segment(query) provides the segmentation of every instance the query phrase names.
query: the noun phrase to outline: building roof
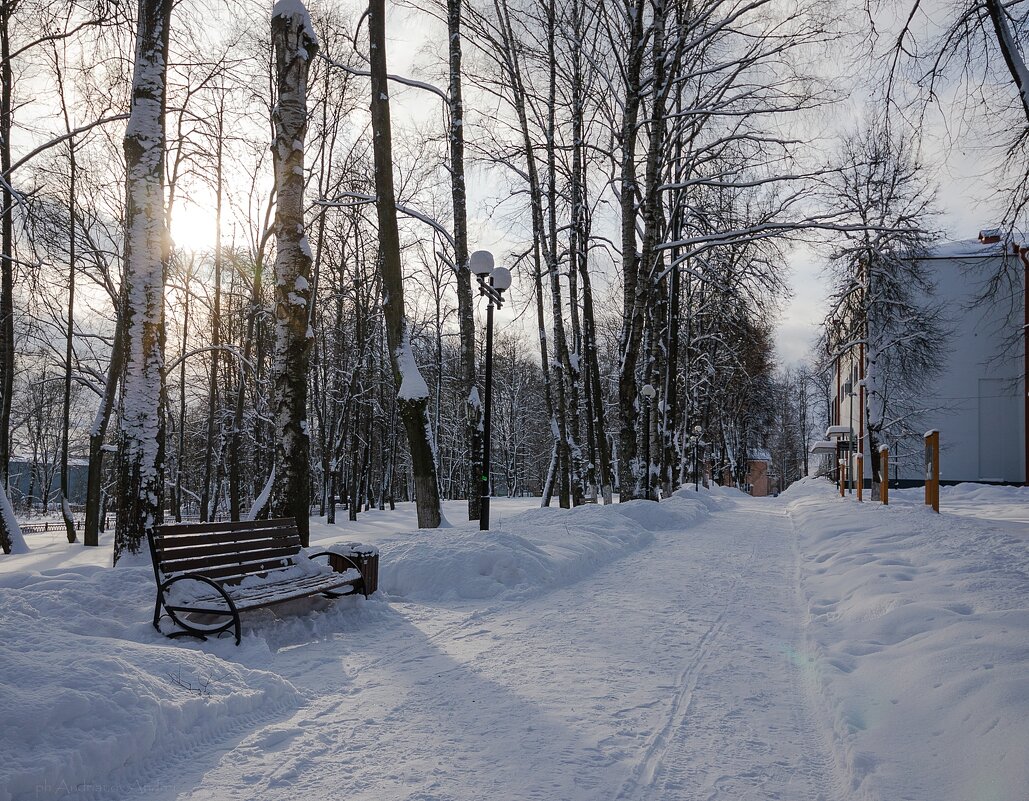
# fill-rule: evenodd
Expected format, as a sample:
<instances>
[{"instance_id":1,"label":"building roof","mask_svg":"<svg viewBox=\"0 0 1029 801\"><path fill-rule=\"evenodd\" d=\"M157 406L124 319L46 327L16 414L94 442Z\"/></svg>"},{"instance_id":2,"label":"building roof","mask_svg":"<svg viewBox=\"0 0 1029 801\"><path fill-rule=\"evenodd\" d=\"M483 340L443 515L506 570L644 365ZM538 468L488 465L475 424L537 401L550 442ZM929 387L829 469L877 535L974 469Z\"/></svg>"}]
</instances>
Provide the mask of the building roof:
<instances>
[{"instance_id":1,"label":"building roof","mask_svg":"<svg viewBox=\"0 0 1029 801\"><path fill-rule=\"evenodd\" d=\"M1000 229L988 229L979 232L978 238L955 240L946 240L938 243L931 248L926 258L965 259L999 257L1014 255L1016 246L1025 246L1029 241L1029 237L1024 233L1017 231L1010 234Z\"/></svg>"}]
</instances>

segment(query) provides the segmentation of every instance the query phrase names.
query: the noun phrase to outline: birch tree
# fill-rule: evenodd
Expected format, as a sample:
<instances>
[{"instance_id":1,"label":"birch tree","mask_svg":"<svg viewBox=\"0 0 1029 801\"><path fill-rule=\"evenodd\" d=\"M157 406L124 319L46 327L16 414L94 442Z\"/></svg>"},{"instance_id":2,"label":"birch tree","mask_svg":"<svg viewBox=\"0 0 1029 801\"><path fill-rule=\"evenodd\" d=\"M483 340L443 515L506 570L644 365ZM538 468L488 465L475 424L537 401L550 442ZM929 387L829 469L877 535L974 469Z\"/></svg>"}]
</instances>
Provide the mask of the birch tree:
<instances>
[{"instance_id":1,"label":"birch tree","mask_svg":"<svg viewBox=\"0 0 1029 801\"><path fill-rule=\"evenodd\" d=\"M119 510L116 525L114 563L127 553L138 554L146 535L161 521L163 490L164 329L164 280L168 241L164 202L164 171L166 82L172 0L139 0L130 118L124 141L126 167L125 245L123 287L123 314L125 325L125 358L120 407Z\"/></svg>"},{"instance_id":2,"label":"birch tree","mask_svg":"<svg viewBox=\"0 0 1029 801\"><path fill-rule=\"evenodd\" d=\"M276 251L275 266L275 348L272 365L273 405L275 440L275 480L271 501L271 515L294 517L304 546L309 541L310 443L307 421L308 366L313 335L309 326L312 253L304 232L304 143L307 127L307 78L318 44L307 10L300 0L277 0L272 13L272 40L274 49L277 98L272 115L275 139L272 147L277 199L275 218Z\"/></svg>"}]
</instances>

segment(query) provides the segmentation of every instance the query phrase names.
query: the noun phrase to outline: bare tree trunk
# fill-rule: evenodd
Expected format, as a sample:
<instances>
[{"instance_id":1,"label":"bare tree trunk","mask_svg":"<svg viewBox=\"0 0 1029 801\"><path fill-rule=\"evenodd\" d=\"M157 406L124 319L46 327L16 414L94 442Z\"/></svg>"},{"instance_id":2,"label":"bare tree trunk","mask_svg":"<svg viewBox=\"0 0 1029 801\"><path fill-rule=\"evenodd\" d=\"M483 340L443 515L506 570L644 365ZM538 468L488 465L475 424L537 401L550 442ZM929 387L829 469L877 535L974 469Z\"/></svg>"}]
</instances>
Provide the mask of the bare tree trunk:
<instances>
[{"instance_id":1,"label":"bare tree trunk","mask_svg":"<svg viewBox=\"0 0 1029 801\"><path fill-rule=\"evenodd\" d=\"M468 242L466 196L464 162L464 116L462 90L462 71L461 26L462 0L447 0L450 84L449 89L449 124L451 185L453 207L456 275L461 361L461 391L466 403L465 438L470 457L468 469L464 471L462 486L467 498L469 521L480 517L480 501L478 486L481 469L482 437L482 410L476 383L475 338L471 274L468 268Z\"/></svg>"},{"instance_id":2,"label":"bare tree trunk","mask_svg":"<svg viewBox=\"0 0 1029 801\"><path fill-rule=\"evenodd\" d=\"M76 167L74 137L69 142L69 272L69 284L65 352L65 367L61 443L60 486L62 513L66 529L66 535L69 543L74 543L76 539L75 526L69 503L69 438L74 328L75 278L76 250L75 223ZM64 106L64 95L62 86L62 106Z\"/></svg>"},{"instance_id":3,"label":"bare tree trunk","mask_svg":"<svg viewBox=\"0 0 1029 801\"><path fill-rule=\"evenodd\" d=\"M547 165L547 236L542 239L545 244L545 257L550 280L556 376L554 387L558 437L560 505L564 508L582 502L581 483L572 453L578 449L571 439L569 420L579 410L570 408L565 375L570 379L571 370L563 316L563 306L560 279L557 234L556 117L557 90L555 37L556 33L556 14L553 0L549 0L547 7L547 32L549 71L547 103L546 151ZM526 135L527 152L530 146Z\"/></svg>"},{"instance_id":4,"label":"bare tree trunk","mask_svg":"<svg viewBox=\"0 0 1029 801\"><path fill-rule=\"evenodd\" d=\"M83 545L90 546L99 546L99 533L103 528L101 519L102 515L103 445L111 415L113 411L124 362L125 344L123 340L123 323L124 316L123 303L119 298L119 307L110 361L103 394L90 433Z\"/></svg>"},{"instance_id":5,"label":"bare tree trunk","mask_svg":"<svg viewBox=\"0 0 1029 801\"><path fill-rule=\"evenodd\" d=\"M115 564L126 552L137 554L145 537L161 520L163 489L163 423L164 397L163 354L164 338L164 278L168 239L164 202L164 171L166 87L166 73L172 0L139 0L131 111L124 142L126 162L126 225L124 265L126 354L121 396L119 502L114 551Z\"/></svg>"},{"instance_id":6,"label":"bare tree trunk","mask_svg":"<svg viewBox=\"0 0 1029 801\"><path fill-rule=\"evenodd\" d=\"M521 49L511 23L511 13L505 0L496 0L495 6L500 20L500 44L503 66L512 94L511 102L518 118L526 167L533 235L533 262L538 331L546 408L554 436L556 465L552 464L543 490L542 506L550 506L554 483L558 484L559 502L564 509L570 506L570 491L567 472L561 469L562 439L561 416L555 402L555 386L552 381L545 323L543 280L543 261L550 265L546 242L547 234L542 203L543 189L537 165L535 144L530 134L527 105L527 93L524 85L520 55Z\"/></svg>"},{"instance_id":7,"label":"bare tree trunk","mask_svg":"<svg viewBox=\"0 0 1029 801\"><path fill-rule=\"evenodd\" d=\"M275 302L276 333L273 369L276 478L271 499L271 515L295 518L302 545L309 545L310 442L307 427L307 377L310 357L309 314L312 255L304 233L304 143L307 126L307 79L310 65L318 46L307 12L300 0L280 0L272 11L272 37L276 67L277 103L273 110L274 143L272 148L277 199L275 221L276 247L275 276Z\"/></svg>"},{"instance_id":8,"label":"bare tree trunk","mask_svg":"<svg viewBox=\"0 0 1029 801\"><path fill-rule=\"evenodd\" d=\"M1017 40L1008 23L1007 13L1001 0L985 0L985 5L993 25L1000 49L1007 67L1018 92L1021 106L1029 123L1029 70L1018 48Z\"/></svg>"},{"instance_id":9,"label":"bare tree trunk","mask_svg":"<svg viewBox=\"0 0 1029 801\"><path fill-rule=\"evenodd\" d=\"M269 202L266 213L263 232L255 254L254 271L249 308L247 313L242 360L237 360L239 372L232 427L228 448L230 508L230 518L234 521L241 520L241 488L240 463L246 392L246 366L250 361L251 353L255 346L255 338L259 336L258 319L261 309L261 300L263 289L264 247L272 231L269 222L272 206ZM255 408L258 404L260 375L254 375L255 383L253 395ZM259 373L263 356L258 342L256 361ZM255 461L259 461L259 447L255 454ZM260 446L259 439L255 438L255 443Z\"/></svg>"},{"instance_id":10,"label":"bare tree trunk","mask_svg":"<svg viewBox=\"0 0 1029 801\"><path fill-rule=\"evenodd\" d=\"M379 233L380 265L387 342L398 391L398 407L407 432L415 483L417 517L419 528L435 528L441 524L440 495L434 447L427 414L429 395L428 387L419 372L411 348L410 333L404 307L403 278L393 179L390 111L387 78L384 0L369 0L369 21L371 92L371 116Z\"/></svg>"},{"instance_id":11,"label":"bare tree trunk","mask_svg":"<svg viewBox=\"0 0 1029 801\"><path fill-rule=\"evenodd\" d=\"M184 289L182 332L180 347L179 380L179 407L174 498L174 514L176 522L181 522L182 516L182 495L183 471L185 448L186 390L186 355L188 351L188 328L190 320L191 294L190 287L193 263L192 258L183 275Z\"/></svg>"},{"instance_id":12,"label":"bare tree trunk","mask_svg":"<svg viewBox=\"0 0 1029 801\"><path fill-rule=\"evenodd\" d=\"M0 187L0 202L2 206L0 218L0 490L6 495L9 475L11 416L15 364L13 283L14 279L14 241L13 230L14 196L10 189L11 149L11 133L13 126L13 76L9 32L10 23L18 0L3 0L0 4L0 173L5 179ZM11 531L17 525L13 515L1 514L0 519L0 545L5 553L10 553L15 539L21 537L20 530Z\"/></svg>"},{"instance_id":13,"label":"bare tree trunk","mask_svg":"<svg viewBox=\"0 0 1029 801\"><path fill-rule=\"evenodd\" d=\"M587 369L587 374L590 385L590 394L593 399L591 415L598 461L598 474L603 502L609 505L613 500L613 486L614 480L611 454L606 432L604 410L604 396L601 383L592 284L584 258L581 263L580 275L583 292L583 356Z\"/></svg>"},{"instance_id":14,"label":"bare tree trunk","mask_svg":"<svg viewBox=\"0 0 1029 801\"><path fill-rule=\"evenodd\" d=\"M663 388L661 472L661 478L665 496L669 497L676 487L676 468L675 432L678 425L678 364L680 329L680 274L678 268L673 268L669 277L665 358L663 381Z\"/></svg>"},{"instance_id":15,"label":"bare tree trunk","mask_svg":"<svg viewBox=\"0 0 1029 801\"><path fill-rule=\"evenodd\" d=\"M598 449L596 443L596 418L594 412L594 399L587 381L582 380L589 377L589 365L584 359L584 346L583 325L580 321L578 280L579 274L586 271L588 260L588 228L585 195L587 180L584 153L584 119L585 102L582 69L582 3L574 2L571 9L573 61L570 91L572 98L572 162L570 178L569 266L568 271L569 305L571 316L572 348L576 360L569 359L570 398L572 435L575 451L573 458L579 466L580 491L586 487L595 502L598 493L602 493L597 478ZM578 414L580 382L582 386L583 408L586 419L586 466L582 467L580 415Z\"/></svg>"},{"instance_id":16,"label":"bare tree trunk","mask_svg":"<svg viewBox=\"0 0 1029 801\"><path fill-rule=\"evenodd\" d=\"M643 197L643 238L638 264L637 284L635 293L636 309L629 319L629 324L644 327L651 323L650 344L656 344L656 332L653 328L661 322L654 317L660 310L654 308L658 290L654 283L660 257L656 249L660 237L663 215L659 186L664 149L666 123L665 112L667 95L666 80L666 56L664 47L665 21L665 0L656 0L652 3L653 13L652 28L650 33L652 74L650 81L651 92L649 137ZM653 448L657 446L657 437L650 437L652 451L637 458L637 466L642 460L643 476L640 485L644 498L657 500L654 490ZM646 367L647 379L653 378L656 366L651 360Z\"/></svg>"},{"instance_id":17,"label":"bare tree trunk","mask_svg":"<svg viewBox=\"0 0 1029 801\"><path fill-rule=\"evenodd\" d=\"M640 401L635 374L643 332L643 310L646 300L646 282L640 283L640 265L636 234L638 189L636 166L636 147L639 133L638 126L641 98L641 79L644 45L644 0L628 0L625 5L630 26L624 88L625 95L621 134L620 206L621 214L621 250L623 278L623 324L620 339L619 402L619 479L620 501L630 500L641 496L643 475L640 469L636 429L640 406Z\"/></svg>"},{"instance_id":18,"label":"bare tree trunk","mask_svg":"<svg viewBox=\"0 0 1029 801\"><path fill-rule=\"evenodd\" d=\"M217 114L217 122L215 178L216 193L213 307L211 319L211 364L208 413L203 482L200 505L200 521L213 520L217 502L217 475L220 471L220 465L214 465L215 460L221 453L221 427L219 423L220 409L220 395L218 383L221 339L221 300L222 254L221 232L223 195L223 109L220 105Z\"/></svg>"}]
</instances>

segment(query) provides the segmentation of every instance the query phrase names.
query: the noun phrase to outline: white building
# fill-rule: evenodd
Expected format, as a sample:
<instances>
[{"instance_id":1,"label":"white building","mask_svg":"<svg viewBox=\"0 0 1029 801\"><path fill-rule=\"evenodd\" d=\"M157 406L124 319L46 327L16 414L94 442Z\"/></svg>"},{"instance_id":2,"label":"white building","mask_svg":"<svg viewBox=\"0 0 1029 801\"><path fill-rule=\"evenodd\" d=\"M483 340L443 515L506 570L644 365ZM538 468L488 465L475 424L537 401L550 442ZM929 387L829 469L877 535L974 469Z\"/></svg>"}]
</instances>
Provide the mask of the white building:
<instances>
[{"instance_id":1,"label":"white building","mask_svg":"<svg viewBox=\"0 0 1029 801\"><path fill-rule=\"evenodd\" d=\"M1016 247L1002 241L998 232L984 231L978 239L946 243L936 248L927 259L936 282L936 302L943 302L950 331L940 350L941 370L929 389L919 425L941 432L940 477L943 482L1027 483L1029 456L1029 412L1026 401L1029 360L1026 345L1029 334L1029 292L1025 275L1029 262L1029 246ZM855 346L835 360L835 392L830 429L813 450L825 454L834 450L832 461L845 460L846 479L853 481L856 475L856 453L864 453L864 483L870 481L871 463L862 417L864 406L861 346ZM917 445L887 442L891 447L890 479L904 485L924 481L924 455ZM1000 282L989 302L976 304L991 277L1002 274L1009 279Z\"/></svg>"}]
</instances>

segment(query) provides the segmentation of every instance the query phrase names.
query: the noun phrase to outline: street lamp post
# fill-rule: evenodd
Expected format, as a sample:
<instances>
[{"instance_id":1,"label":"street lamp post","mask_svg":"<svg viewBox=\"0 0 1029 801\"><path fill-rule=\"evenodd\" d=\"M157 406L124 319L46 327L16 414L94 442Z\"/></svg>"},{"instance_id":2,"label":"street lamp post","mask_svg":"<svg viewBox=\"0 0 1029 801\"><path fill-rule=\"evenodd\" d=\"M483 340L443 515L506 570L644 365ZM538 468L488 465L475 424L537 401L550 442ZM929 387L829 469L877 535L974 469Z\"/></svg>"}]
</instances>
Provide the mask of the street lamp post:
<instances>
[{"instance_id":1,"label":"street lamp post","mask_svg":"<svg viewBox=\"0 0 1029 801\"><path fill-rule=\"evenodd\" d=\"M494 256L488 251L481 250L470 253L469 266L478 281L480 294L488 298L485 355L484 401L482 449L482 474L480 478L480 530L489 530L490 492L489 480L490 469L491 415L493 328L493 319L494 307L501 308L503 301L503 292L511 286L511 273L506 268L494 266Z\"/></svg>"},{"instance_id":2,"label":"street lamp post","mask_svg":"<svg viewBox=\"0 0 1029 801\"><path fill-rule=\"evenodd\" d=\"M644 416L643 447L645 466L645 490L647 499L654 499L651 490L651 456L650 452L651 442L651 413L652 403L657 394L656 389L648 382L642 387L640 391L644 401Z\"/></svg>"},{"instance_id":3,"label":"street lamp post","mask_svg":"<svg viewBox=\"0 0 1029 801\"><path fill-rule=\"evenodd\" d=\"M699 454L702 432L701 426L699 424L694 426L693 430L694 440L694 466L695 488L695 492L699 492Z\"/></svg>"}]
</instances>

